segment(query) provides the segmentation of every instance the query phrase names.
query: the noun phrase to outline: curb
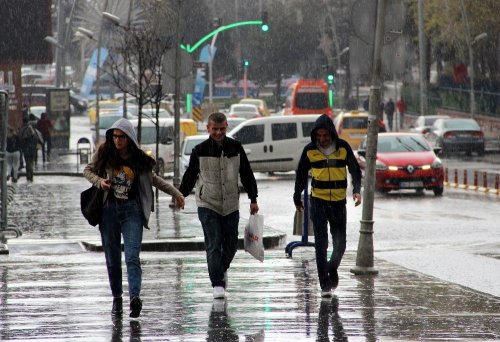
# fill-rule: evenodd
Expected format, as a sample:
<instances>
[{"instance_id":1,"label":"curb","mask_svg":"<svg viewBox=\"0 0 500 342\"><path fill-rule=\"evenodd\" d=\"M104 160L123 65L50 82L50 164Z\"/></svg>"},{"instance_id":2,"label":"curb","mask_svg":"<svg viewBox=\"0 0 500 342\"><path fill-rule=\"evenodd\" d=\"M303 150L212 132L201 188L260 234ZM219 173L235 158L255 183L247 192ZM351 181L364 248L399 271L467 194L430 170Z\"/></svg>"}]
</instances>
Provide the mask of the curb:
<instances>
[{"instance_id":1,"label":"curb","mask_svg":"<svg viewBox=\"0 0 500 342\"><path fill-rule=\"evenodd\" d=\"M178 239L148 240L143 241L141 247L141 251L156 252L166 252L205 251L204 238L180 238ZM267 235L263 237L264 249L271 249L282 246L286 241L286 234L276 232L274 235ZM91 242L93 241L80 241L85 249L86 250L92 252L103 252L102 243L99 241ZM238 249L244 250L243 237L238 237Z\"/></svg>"}]
</instances>

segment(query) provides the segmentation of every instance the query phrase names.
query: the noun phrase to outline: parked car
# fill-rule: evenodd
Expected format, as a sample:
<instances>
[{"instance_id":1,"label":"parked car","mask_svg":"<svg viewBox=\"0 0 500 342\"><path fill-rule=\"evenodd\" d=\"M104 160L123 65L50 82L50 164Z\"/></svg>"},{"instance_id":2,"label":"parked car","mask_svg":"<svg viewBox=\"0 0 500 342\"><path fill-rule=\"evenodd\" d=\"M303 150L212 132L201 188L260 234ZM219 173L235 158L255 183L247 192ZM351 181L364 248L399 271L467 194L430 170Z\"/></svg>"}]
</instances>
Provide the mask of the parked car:
<instances>
[{"instance_id":1,"label":"parked car","mask_svg":"<svg viewBox=\"0 0 500 342\"><path fill-rule=\"evenodd\" d=\"M438 119L442 119L449 118L449 116L443 115L420 115L417 119L414 125L410 126L410 131L413 132L418 133L425 134L429 133L432 129L434 122Z\"/></svg>"},{"instance_id":2,"label":"parked car","mask_svg":"<svg viewBox=\"0 0 500 342\"><path fill-rule=\"evenodd\" d=\"M158 156L156 156L156 124L151 120L144 117L141 121L141 147L149 154L155 156L159 170L158 174L164 176L165 172L174 172L174 128L175 122L174 118L160 118L159 121L160 130L159 145L158 144L159 150ZM182 118L179 123L180 127L180 133L179 137L181 143L185 137L192 135L196 135L197 131L196 122L191 119L186 119ZM130 120L137 133L139 119L135 118Z\"/></svg>"},{"instance_id":3,"label":"parked car","mask_svg":"<svg viewBox=\"0 0 500 342\"><path fill-rule=\"evenodd\" d=\"M485 144L484 135L478 123L473 119L450 118L446 119L439 119L434 122L431 132L427 133L426 138L435 146L441 148L441 153L444 155L454 153L465 152L468 156L475 152L480 156L484 155L485 149Z\"/></svg>"},{"instance_id":4,"label":"parked car","mask_svg":"<svg viewBox=\"0 0 500 342\"><path fill-rule=\"evenodd\" d=\"M198 135L186 136L183 141L181 148L181 160L180 164L181 168L180 173L182 175L188 167L190 158L193 148L199 144L207 139L208 139L209 135L204 134L206 135Z\"/></svg>"},{"instance_id":5,"label":"parked car","mask_svg":"<svg viewBox=\"0 0 500 342\"><path fill-rule=\"evenodd\" d=\"M444 169L441 161L436 155L439 149L433 149L429 143L421 134L415 133L380 133L378 136L376 164L376 174L375 189L386 193L394 190L409 189L413 189L420 193L426 190L432 190L437 197L443 195L444 177ZM367 141L365 138L361 143L357 152L357 158L361 168L364 172L366 165L366 145Z\"/></svg>"},{"instance_id":6,"label":"parked car","mask_svg":"<svg viewBox=\"0 0 500 342\"><path fill-rule=\"evenodd\" d=\"M247 119L262 117L258 109L255 105L247 104L234 104L232 105L231 105L228 113L228 117L237 117Z\"/></svg>"},{"instance_id":7,"label":"parked car","mask_svg":"<svg viewBox=\"0 0 500 342\"><path fill-rule=\"evenodd\" d=\"M114 112L107 112L109 113L104 112L99 114L99 138L100 142L104 141L106 137L106 131L118 120L124 116L120 113ZM91 125L91 128L93 141L95 141L95 125ZM126 118L128 119L132 119L134 117L130 115Z\"/></svg>"},{"instance_id":8,"label":"parked car","mask_svg":"<svg viewBox=\"0 0 500 342\"><path fill-rule=\"evenodd\" d=\"M246 120L245 118L234 117L232 118L227 118L228 128L227 127L227 132L229 132L238 125Z\"/></svg>"},{"instance_id":9,"label":"parked car","mask_svg":"<svg viewBox=\"0 0 500 342\"><path fill-rule=\"evenodd\" d=\"M310 133L319 115L308 114L304 115L272 116L246 120L231 131L226 135L240 141L247 154L249 161L254 172L286 172L295 170L298 164L304 146L311 141Z\"/></svg>"},{"instance_id":10,"label":"parked car","mask_svg":"<svg viewBox=\"0 0 500 342\"><path fill-rule=\"evenodd\" d=\"M351 111L347 112L342 112L337 115L333 120L335 127L340 138L348 142L352 149L354 150L358 149L358 147L362 139L366 136L368 128L368 112L360 111ZM386 130L385 124L381 121L380 122L379 132L385 132Z\"/></svg>"},{"instance_id":11,"label":"parked car","mask_svg":"<svg viewBox=\"0 0 500 342\"><path fill-rule=\"evenodd\" d=\"M258 109L262 117L263 116L269 116L270 114L267 104L264 100L260 99L250 98L243 98L245 99L241 99L239 103L242 104L250 104L255 105Z\"/></svg>"}]
</instances>

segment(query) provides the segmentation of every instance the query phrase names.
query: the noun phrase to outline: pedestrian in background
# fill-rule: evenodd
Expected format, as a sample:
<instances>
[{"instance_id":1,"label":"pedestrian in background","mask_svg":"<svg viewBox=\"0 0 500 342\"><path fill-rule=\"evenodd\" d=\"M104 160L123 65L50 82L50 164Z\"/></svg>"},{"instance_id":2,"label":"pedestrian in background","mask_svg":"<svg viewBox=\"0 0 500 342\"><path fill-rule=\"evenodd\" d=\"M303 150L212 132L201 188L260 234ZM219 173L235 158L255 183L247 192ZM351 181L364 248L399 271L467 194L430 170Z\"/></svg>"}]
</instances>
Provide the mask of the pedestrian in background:
<instances>
[{"instance_id":1,"label":"pedestrian in background","mask_svg":"<svg viewBox=\"0 0 500 342\"><path fill-rule=\"evenodd\" d=\"M133 125L126 119L120 119L106 131L106 141L100 145L91 162L85 168L83 173L86 179L95 186L105 191L104 195L102 219L99 226L105 256L110 286L113 297L112 316L119 316L123 313L122 285L121 250L121 236L123 236L125 260L127 269L128 285L130 301L130 317L135 318L139 317L142 307L142 301L140 297L142 278L142 272L140 254L143 233L143 226L147 228L150 214L154 209L152 185L174 197L177 208L184 208L184 197L176 188L157 175L152 172L156 161L140 148Z\"/></svg>"},{"instance_id":2,"label":"pedestrian in background","mask_svg":"<svg viewBox=\"0 0 500 342\"><path fill-rule=\"evenodd\" d=\"M250 200L250 214L256 214L259 209L257 202L258 191L256 181L245 151L239 142L226 136L227 126L228 126L226 116L222 113L217 112L209 115L207 127L209 138L195 147L192 152L188 168L184 174L179 190L187 197L196 184L196 203L198 207L198 216L203 228L209 276L212 285L214 298L224 298L227 285L227 272L238 248L239 196L238 179L241 178L241 182Z\"/></svg>"},{"instance_id":3,"label":"pedestrian in background","mask_svg":"<svg viewBox=\"0 0 500 342\"><path fill-rule=\"evenodd\" d=\"M399 114L400 129L401 128L403 128L404 116L404 115L407 110L407 104L403 98L402 96L396 103L397 110Z\"/></svg>"},{"instance_id":4,"label":"pedestrian in background","mask_svg":"<svg viewBox=\"0 0 500 342\"><path fill-rule=\"evenodd\" d=\"M37 122L37 129L41 132L43 140L42 148L42 152L43 162L49 161L51 150L51 135L53 126L51 120L49 120L46 113L42 113L40 118Z\"/></svg>"},{"instance_id":5,"label":"pedestrian in background","mask_svg":"<svg viewBox=\"0 0 500 342\"><path fill-rule=\"evenodd\" d=\"M26 175L27 181L32 182L34 175L34 169L36 161L37 152L37 148L38 144L43 144L43 139L40 132L36 129L33 123L26 118L23 118L23 124L24 124L19 133L21 149L24 157L26 169Z\"/></svg>"},{"instance_id":6,"label":"pedestrian in background","mask_svg":"<svg viewBox=\"0 0 500 342\"><path fill-rule=\"evenodd\" d=\"M304 147L297 169L293 199L297 210L302 212L304 207L301 197L307 183L310 169L312 178L310 198L311 208L311 217L314 229L316 260L318 276L323 297L331 297L331 289L337 288L339 280L337 271L346 248L346 215L347 171L352 175L353 197L356 206L361 205L361 173L359 165L350 146L346 141L339 138L332 121L327 115L323 114L316 121L311 133L311 142ZM328 237L328 223L330 227L333 249L329 261L327 261Z\"/></svg>"},{"instance_id":7,"label":"pedestrian in background","mask_svg":"<svg viewBox=\"0 0 500 342\"><path fill-rule=\"evenodd\" d=\"M8 129L6 147L6 158L5 156L7 166L6 176L8 180L12 175L12 182L15 183L18 181L18 176L21 150L20 145L20 140L15 129L9 125Z\"/></svg>"},{"instance_id":8,"label":"pedestrian in background","mask_svg":"<svg viewBox=\"0 0 500 342\"><path fill-rule=\"evenodd\" d=\"M393 131L393 121L395 109L395 105L391 97L388 101L384 106L384 110L388 121L388 125L391 132Z\"/></svg>"}]
</instances>

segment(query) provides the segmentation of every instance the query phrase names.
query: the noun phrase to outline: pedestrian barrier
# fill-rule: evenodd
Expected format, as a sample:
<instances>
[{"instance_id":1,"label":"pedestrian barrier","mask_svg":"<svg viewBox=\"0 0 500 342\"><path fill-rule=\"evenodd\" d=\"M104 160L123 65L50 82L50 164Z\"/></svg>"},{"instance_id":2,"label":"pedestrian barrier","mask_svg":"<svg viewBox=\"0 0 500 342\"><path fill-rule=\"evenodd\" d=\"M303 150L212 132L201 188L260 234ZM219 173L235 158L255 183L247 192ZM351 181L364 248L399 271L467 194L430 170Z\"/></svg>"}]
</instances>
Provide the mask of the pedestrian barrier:
<instances>
[{"instance_id":1,"label":"pedestrian barrier","mask_svg":"<svg viewBox=\"0 0 500 342\"><path fill-rule=\"evenodd\" d=\"M309 203L308 188L307 183L304 190L303 201L304 208L303 219L303 228L302 237L301 241L295 241L291 242L286 246L285 251L287 257L292 257L292 253L294 248L301 246L308 246L313 247L315 246L314 242L309 242L308 240L309 216Z\"/></svg>"},{"instance_id":2,"label":"pedestrian barrier","mask_svg":"<svg viewBox=\"0 0 500 342\"><path fill-rule=\"evenodd\" d=\"M91 150L92 148L91 143L89 139L85 137L81 137L77 142L77 171L79 171L79 164L80 164L84 165L89 163L91 155Z\"/></svg>"},{"instance_id":3,"label":"pedestrian barrier","mask_svg":"<svg viewBox=\"0 0 500 342\"><path fill-rule=\"evenodd\" d=\"M490 172L475 170L472 172L466 169L460 170L456 168L452 169L444 168L444 186L466 190L472 190L492 194L500 195L500 174ZM469 178L472 173L472 179ZM451 178L453 182L449 182ZM479 183L481 178L481 184Z\"/></svg>"}]
</instances>

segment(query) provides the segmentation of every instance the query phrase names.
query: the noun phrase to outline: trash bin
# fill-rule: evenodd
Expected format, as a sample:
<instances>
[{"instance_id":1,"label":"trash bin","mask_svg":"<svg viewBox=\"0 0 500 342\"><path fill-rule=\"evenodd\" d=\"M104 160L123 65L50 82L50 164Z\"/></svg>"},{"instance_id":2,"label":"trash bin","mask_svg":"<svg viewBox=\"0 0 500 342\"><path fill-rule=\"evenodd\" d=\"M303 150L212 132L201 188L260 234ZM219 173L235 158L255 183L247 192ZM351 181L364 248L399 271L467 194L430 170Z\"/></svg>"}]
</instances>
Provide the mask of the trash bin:
<instances>
[{"instance_id":1,"label":"trash bin","mask_svg":"<svg viewBox=\"0 0 500 342\"><path fill-rule=\"evenodd\" d=\"M87 164L90 162L91 152L91 144L89 139L84 137L81 137L77 142L77 170L80 163L81 164Z\"/></svg>"},{"instance_id":2,"label":"trash bin","mask_svg":"<svg viewBox=\"0 0 500 342\"><path fill-rule=\"evenodd\" d=\"M303 234L304 212L295 211L294 222L293 235L298 235L302 236ZM310 201L308 201L308 212L309 216L308 225L308 236L314 236L314 230L313 225L310 214ZM302 202L304 201L304 197L302 193L301 198Z\"/></svg>"}]
</instances>

